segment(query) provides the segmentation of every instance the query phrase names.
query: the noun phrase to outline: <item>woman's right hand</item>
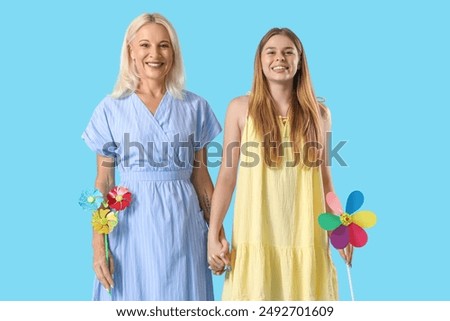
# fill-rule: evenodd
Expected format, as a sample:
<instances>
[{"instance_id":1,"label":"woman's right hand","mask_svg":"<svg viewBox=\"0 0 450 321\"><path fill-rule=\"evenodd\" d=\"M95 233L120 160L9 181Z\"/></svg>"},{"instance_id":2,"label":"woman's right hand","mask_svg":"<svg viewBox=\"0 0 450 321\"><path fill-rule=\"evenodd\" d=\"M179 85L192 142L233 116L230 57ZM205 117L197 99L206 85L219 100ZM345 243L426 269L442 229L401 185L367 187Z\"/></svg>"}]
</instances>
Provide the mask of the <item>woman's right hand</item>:
<instances>
[{"instance_id":1,"label":"woman's right hand","mask_svg":"<svg viewBox=\"0 0 450 321\"><path fill-rule=\"evenodd\" d=\"M221 275L225 270L225 266L230 266L229 251L229 245L226 239L225 233L223 227L222 227L219 233L219 237L210 232L208 235L208 263L210 268L215 275Z\"/></svg>"},{"instance_id":2,"label":"woman's right hand","mask_svg":"<svg viewBox=\"0 0 450 321\"><path fill-rule=\"evenodd\" d=\"M109 250L109 266L107 266L105 249L104 234L100 234L94 231L93 232L92 244L93 248L93 268L98 279L103 286L108 291L114 287L113 275L114 271L114 260ZM114 164L114 159L110 157L106 157L101 155L97 155L97 174L95 186L101 192L106 200L107 194L115 185L115 166L108 166L108 164Z\"/></svg>"},{"instance_id":3,"label":"woman's right hand","mask_svg":"<svg viewBox=\"0 0 450 321\"><path fill-rule=\"evenodd\" d=\"M93 268L95 272L96 276L105 289L109 292L111 288L114 288L113 273L114 275L114 260L110 250L109 253L109 267L107 266L105 248L103 239L103 235L98 235L102 238L94 237L93 244Z\"/></svg>"}]
</instances>

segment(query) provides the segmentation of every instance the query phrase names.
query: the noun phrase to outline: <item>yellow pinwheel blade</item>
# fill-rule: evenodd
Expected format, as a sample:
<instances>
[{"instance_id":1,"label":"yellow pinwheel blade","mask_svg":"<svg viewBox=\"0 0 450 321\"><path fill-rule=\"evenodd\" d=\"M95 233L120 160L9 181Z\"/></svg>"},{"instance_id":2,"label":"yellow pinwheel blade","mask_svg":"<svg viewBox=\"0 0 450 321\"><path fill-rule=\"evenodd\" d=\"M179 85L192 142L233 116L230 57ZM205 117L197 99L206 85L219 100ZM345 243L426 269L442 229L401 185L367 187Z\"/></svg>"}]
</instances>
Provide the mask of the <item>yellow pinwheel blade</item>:
<instances>
[{"instance_id":1,"label":"yellow pinwheel blade","mask_svg":"<svg viewBox=\"0 0 450 321\"><path fill-rule=\"evenodd\" d=\"M352 219L353 223L354 223L360 226L360 227L367 228L373 227L376 223L377 219L375 214L371 211L366 210L362 210L352 215Z\"/></svg>"}]
</instances>

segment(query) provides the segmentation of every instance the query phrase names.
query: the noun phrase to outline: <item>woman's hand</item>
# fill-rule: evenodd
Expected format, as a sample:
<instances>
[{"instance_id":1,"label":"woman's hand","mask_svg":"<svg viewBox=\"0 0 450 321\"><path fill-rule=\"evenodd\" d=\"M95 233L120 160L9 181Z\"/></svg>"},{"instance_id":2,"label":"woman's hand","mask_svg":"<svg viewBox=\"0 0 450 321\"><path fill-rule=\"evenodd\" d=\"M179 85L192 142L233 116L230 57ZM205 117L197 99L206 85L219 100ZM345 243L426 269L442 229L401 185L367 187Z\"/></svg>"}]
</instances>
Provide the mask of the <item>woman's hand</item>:
<instances>
[{"instance_id":1,"label":"woman's hand","mask_svg":"<svg viewBox=\"0 0 450 321\"><path fill-rule=\"evenodd\" d=\"M99 235L101 238L94 237L93 244L93 251L94 255L93 260L93 266L96 276L105 289L109 292L111 288L114 288L113 273L114 275L114 260L110 250L109 253L109 267L107 266L105 248L104 243L99 238L103 239L103 235Z\"/></svg>"},{"instance_id":2,"label":"woman's hand","mask_svg":"<svg viewBox=\"0 0 450 321\"><path fill-rule=\"evenodd\" d=\"M114 287L113 275L114 271L114 260L109 250L109 266L107 266L105 251L104 235L93 231L92 245L93 247L93 268L98 279L107 291ZM115 168L107 164L114 164L114 160L113 158L97 155L97 174L95 186L101 192L106 200L107 193L115 186Z\"/></svg>"},{"instance_id":3,"label":"woman's hand","mask_svg":"<svg viewBox=\"0 0 450 321\"><path fill-rule=\"evenodd\" d=\"M226 239L225 233L223 227L222 227L219 233L219 237L218 238L211 233L208 234L208 263L210 268L215 275L220 275L224 272L226 267L230 266L229 251L229 245Z\"/></svg>"},{"instance_id":4,"label":"woman's hand","mask_svg":"<svg viewBox=\"0 0 450 321\"><path fill-rule=\"evenodd\" d=\"M352 267L352 261L353 249L353 245L352 245L350 243L343 249L341 249L340 248L339 253L346 263L348 265L351 267Z\"/></svg>"}]
</instances>

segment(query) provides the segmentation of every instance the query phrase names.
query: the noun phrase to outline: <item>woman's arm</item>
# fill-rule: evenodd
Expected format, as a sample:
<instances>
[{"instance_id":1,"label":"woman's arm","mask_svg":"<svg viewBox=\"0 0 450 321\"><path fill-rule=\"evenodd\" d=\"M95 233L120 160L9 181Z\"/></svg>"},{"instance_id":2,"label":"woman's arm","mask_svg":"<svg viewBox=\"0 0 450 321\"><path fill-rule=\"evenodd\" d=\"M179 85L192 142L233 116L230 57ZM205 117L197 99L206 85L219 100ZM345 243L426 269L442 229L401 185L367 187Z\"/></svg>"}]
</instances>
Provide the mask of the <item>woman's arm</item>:
<instances>
[{"instance_id":1,"label":"woman's arm","mask_svg":"<svg viewBox=\"0 0 450 321\"><path fill-rule=\"evenodd\" d=\"M203 148L195 154L194 162L194 166L191 178L191 181L196 191L199 201L201 209L202 209L205 221L209 224L210 221L211 205L214 189L212 181L207 168L207 149ZM229 247L225 237L223 226L220 231L220 241L223 247ZM217 263L219 265L223 268L224 264L220 259Z\"/></svg>"},{"instance_id":2,"label":"woman's arm","mask_svg":"<svg viewBox=\"0 0 450 321\"><path fill-rule=\"evenodd\" d=\"M331 164L328 164L330 166L327 166L327 161L329 156L329 149L328 151L329 143L327 140L328 137L327 133L331 133L331 115L329 110L323 105L321 105L323 122L323 134L325 138L324 140L325 144L323 149L324 151L322 159L321 168L324 194L325 196L330 192L334 193L334 189L332 180L331 169ZM350 244L344 249L339 250L341 257L345 260L347 264L351 266L353 251L353 246ZM339 214L333 212L331 208L326 204L326 211L330 213Z\"/></svg>"},{"instance_id":3,"label":"woman's arm","mask_svg":"<svg viewBox=\"0 0 450 321\"><path fill-rule=\"evenodd\" d=\"M214 189L212 181L207 168L207 151L206 147L195 153L194 162L194 166L191 178L191 181L196 191L199 201L201 209L202 209L205 221L209 224L211 208L211 201Z\"/></svg>"},{"instance_id":4,"label":"woman's arm","mask_svg":"<svg viewBox=\"0 0 450 321\"><path fill-rule=\"evenodd\" d=\"M215 191L212 198L211 213L208 240L208 257L212 269L218 273L223 272L223 263L230 265L228 244L224 245L220 233L225 215L229 207L236 183L240 152L241 134L241 130L245 123L248 106L248 97L240 97L233 100L228 107L225 124L222 162L219 173Z\"/></svg>"},{"instance_id":5,"label":"woman's arm","mask_svg":"<svg viewBox=\"0 0 450 321\"><path fill-rule=\"evenodd\" d=\"M104 235L93 231L93 238L92 243L94 256L93 259L93 267L98 279L107 291L114 287L114 284L112 276L114 272L114 264L113 257L110 252L109 261L110 265L108 268L106 263ZM111 158L97 155L97 176L95 182L95 186L103 195L106 200L107 193L115 186L115 168L110 165L112 161Z\"/></svg>"}]
</instances>

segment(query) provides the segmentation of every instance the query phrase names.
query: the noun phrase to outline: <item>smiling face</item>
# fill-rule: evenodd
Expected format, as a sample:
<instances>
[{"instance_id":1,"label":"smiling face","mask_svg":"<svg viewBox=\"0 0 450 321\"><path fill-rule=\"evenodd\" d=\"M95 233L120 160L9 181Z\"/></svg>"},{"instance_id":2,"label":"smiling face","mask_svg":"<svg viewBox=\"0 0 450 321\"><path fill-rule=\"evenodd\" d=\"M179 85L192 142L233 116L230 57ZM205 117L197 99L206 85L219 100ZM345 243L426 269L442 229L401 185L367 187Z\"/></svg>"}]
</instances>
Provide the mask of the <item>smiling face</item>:
<instances>
[{"instance_id":1,"label":"smiling face","mask_svg":"<svg viewBox=\"0 0 450 321\"><path fill-rule=\"evenodd\" d=\"M130 55L134 62L137 73L142 81L151 80L159 82L164 82L166 77L170 71L173 64L174 54L169 34L163 25L155 23L148 23L141 27L137 32L130 44Z\"/></svg>"},{"instance_id":2,"label":"smiling face","mask_svg":"<svg viewBox=\"0 0 450 321\"><path fill-rule=\"evenodd\" d=\"M293 41L288 37L282 34L278 34L271 37L263 47L261 53L261 65L264 75L269 82L281 82L292 81L299 67L299 53Z\"/></svg>"}]
</instances>

